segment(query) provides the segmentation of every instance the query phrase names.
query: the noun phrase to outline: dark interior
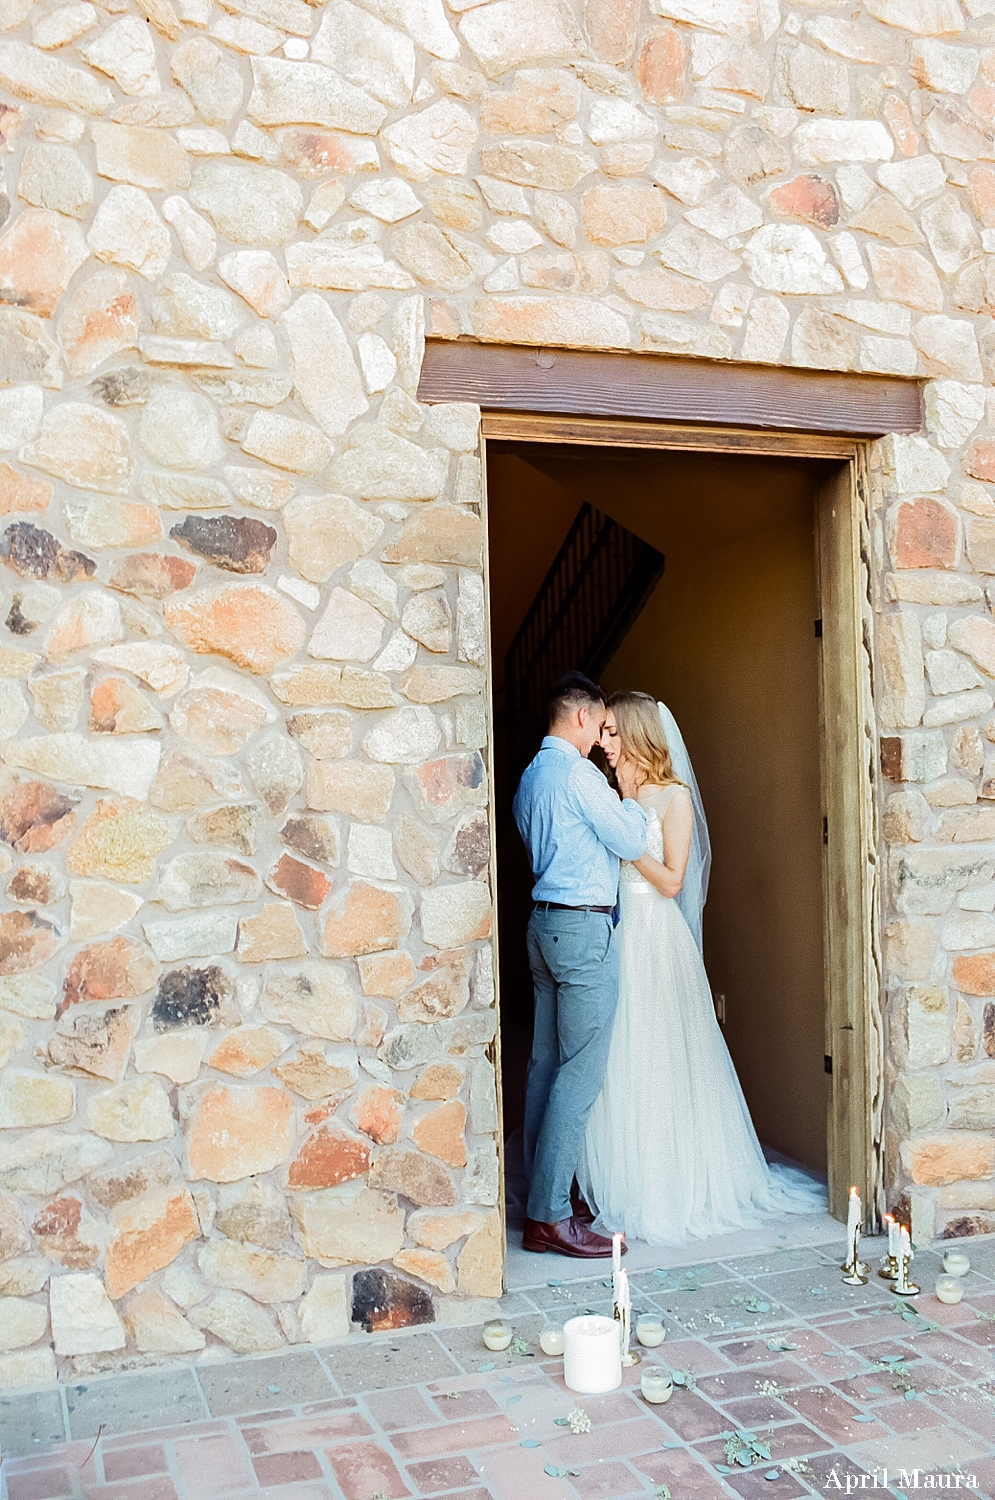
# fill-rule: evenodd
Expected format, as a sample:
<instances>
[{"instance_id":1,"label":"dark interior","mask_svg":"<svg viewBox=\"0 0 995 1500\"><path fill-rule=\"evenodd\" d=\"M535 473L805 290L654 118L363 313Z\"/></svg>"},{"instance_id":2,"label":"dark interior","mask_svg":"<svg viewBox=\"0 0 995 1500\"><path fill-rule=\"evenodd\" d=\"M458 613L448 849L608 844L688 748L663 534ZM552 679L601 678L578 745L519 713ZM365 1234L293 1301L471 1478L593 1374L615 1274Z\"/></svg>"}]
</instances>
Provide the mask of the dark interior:
<instances>
[{"instance_id":1,"label":"dark interior","mask_svg":"<svg viewBox=\"0 0 995 1500\"><path fill-rule=\"evenodd\" d=\"M517 682L506 682L506 657L584 503L662 553L662 576L647 589L644 569L628 630L596 668L606 689L639 688L667 701L682 729L703 795L712 841L713 867L705 918L705 959L725 1034L762 1143L818 1172L825 1171L828 1080L825 1070L822 928L822 816L820 795L815 497L831 466L817 461L491 441L487 451L491 618L495 708L495 759L504 1114L506 1138L520 1127L533 1002L524 938L532 879L510 810L523 756L536 749L544 727L525 711ZM569 649L563 631L546 651L553 658ZM564 658L543 665L557 671L589 663Z\"/></svg>"}]
</instances>

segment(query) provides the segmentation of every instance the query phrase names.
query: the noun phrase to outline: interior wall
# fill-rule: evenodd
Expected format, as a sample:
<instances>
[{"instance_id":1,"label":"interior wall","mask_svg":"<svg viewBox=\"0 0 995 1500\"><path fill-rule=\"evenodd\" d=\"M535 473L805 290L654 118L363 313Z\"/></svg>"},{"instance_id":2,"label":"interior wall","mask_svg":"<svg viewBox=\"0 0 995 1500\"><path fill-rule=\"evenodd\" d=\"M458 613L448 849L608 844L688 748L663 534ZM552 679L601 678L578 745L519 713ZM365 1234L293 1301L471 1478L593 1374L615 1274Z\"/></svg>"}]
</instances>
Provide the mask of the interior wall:
<instances>
[{"instance_id":1,"label":"interior wall","mask_svg":"<svg viewBox=\"0 0 995 1500\"><path fill-rule=\"evenodd\" d=\"M620 453L535 447L509 450L490 444L487 463L495 685L503 684L503 656L581 503L586 499L665 553L665 576L602 678L608 688L637 687L667 700L681 724L702 790L712 838L713 869L705 922L705 955L713 990L726 996L726 1038L762 1141L816 1169L825 1169L828 1080L824 1072L821 857L813 495L825 467L810 462L666 453ZM528 875L507 811L511 793L499 780L499 804L505 807L505 836L499 843L499 880L506 919L502 945L502 993L511 1026L522 1028L528 987L519 947ZM506 1074L516 1067L514 1039Z\"/></svg>"}]
</instances>

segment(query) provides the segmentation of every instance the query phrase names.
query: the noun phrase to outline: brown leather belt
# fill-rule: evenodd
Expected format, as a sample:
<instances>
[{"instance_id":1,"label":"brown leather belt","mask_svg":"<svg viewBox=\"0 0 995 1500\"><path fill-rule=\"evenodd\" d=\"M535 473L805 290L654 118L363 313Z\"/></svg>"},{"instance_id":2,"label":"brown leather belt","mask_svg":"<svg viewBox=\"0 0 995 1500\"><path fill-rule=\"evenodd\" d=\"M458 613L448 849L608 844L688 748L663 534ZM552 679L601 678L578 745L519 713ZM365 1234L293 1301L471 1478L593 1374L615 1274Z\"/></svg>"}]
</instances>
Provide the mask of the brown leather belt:
<instances>
[{"instance_id":1,"label":"brown leather belt","mask_svg":"<svg viewBox=\"0 0 995 1500\"><path fill-rule=\"evenodd\" d=\"M592 912L608 915L612 915L614 910L612 906L595 905L573 906L560 903L545 901L535 902L535 909Z\"/></svg>"}]
</instances>

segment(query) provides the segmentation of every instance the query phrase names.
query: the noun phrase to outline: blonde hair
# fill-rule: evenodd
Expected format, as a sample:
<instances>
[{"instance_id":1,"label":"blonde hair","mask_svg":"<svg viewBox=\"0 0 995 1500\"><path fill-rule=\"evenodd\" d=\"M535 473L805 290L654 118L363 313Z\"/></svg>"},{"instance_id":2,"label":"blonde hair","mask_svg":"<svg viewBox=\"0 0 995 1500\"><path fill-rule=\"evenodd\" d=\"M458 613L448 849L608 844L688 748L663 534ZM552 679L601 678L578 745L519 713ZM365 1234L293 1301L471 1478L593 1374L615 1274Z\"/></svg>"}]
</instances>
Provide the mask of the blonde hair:
<instances>
[{"instance_id":1,"label":"blonde hair","mask_svg":"<svg viewBox=\"0 0 995 1500\"><path fill-rule=\"evenodd\" d=\"M639 692L619 692L610 697L607 706L614 716L622 750L626 758L643 777L644 782L655 785L684 784L675 774L669 749L663 729L656 700L650 695Z\"/></svg>"}]
</instances>

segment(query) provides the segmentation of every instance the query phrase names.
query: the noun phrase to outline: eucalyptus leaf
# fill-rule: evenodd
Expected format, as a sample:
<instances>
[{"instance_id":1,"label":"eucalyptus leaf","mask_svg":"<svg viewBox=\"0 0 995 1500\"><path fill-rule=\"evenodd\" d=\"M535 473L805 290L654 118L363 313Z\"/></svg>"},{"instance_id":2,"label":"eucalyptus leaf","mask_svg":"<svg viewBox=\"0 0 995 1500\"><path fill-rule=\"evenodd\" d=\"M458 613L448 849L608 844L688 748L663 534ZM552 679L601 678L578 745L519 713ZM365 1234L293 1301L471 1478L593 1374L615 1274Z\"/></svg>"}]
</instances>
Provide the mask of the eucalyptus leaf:
<instances>
[{"instance_id":1,"label":"eucalyptus leaf","mask_svg":"<svg viewBox=\"0 0 995 1500\"><path fill-rule=\"evenodd\" d=\"M870 1423L875 1421L875 1418L872 1414L860 1413L854 1416L853 1421L860 1423Z\"/></svg>"},{"instance_id":2,"label":"eucalyptus leaf","mask_svg":"<svg viewBox=\"0 0 995 1500\"><path fill-rule=\"evenodd\" d=\"M530 1438L529 1439L525 1439L520 1442L520 1447L527 1449L535 1449L540 1446L538 1440Z\"/></svg>"},{"instance_id":3,"label":"eucalyptus leaf","mask_svg":"<svg viewBox=\"0 0 995 1500\"><path fill-rule=\"evenodd\" d=\"M765 1480L776 1480L779 1476L779 1471L775 1469L766 1472L764 1475Z\"/></svg>"},{"instance_id":4,"label":"eucalyptus leaf","mask_svg":"<svg viewBox=\"0 0 995 1500\"><path fill-rule=\"evenodd\" d=\"M478 1373L487 1373L495 1369L495 1362L488 1362L478 1366Z\"/></svg>"}]
</instances>

